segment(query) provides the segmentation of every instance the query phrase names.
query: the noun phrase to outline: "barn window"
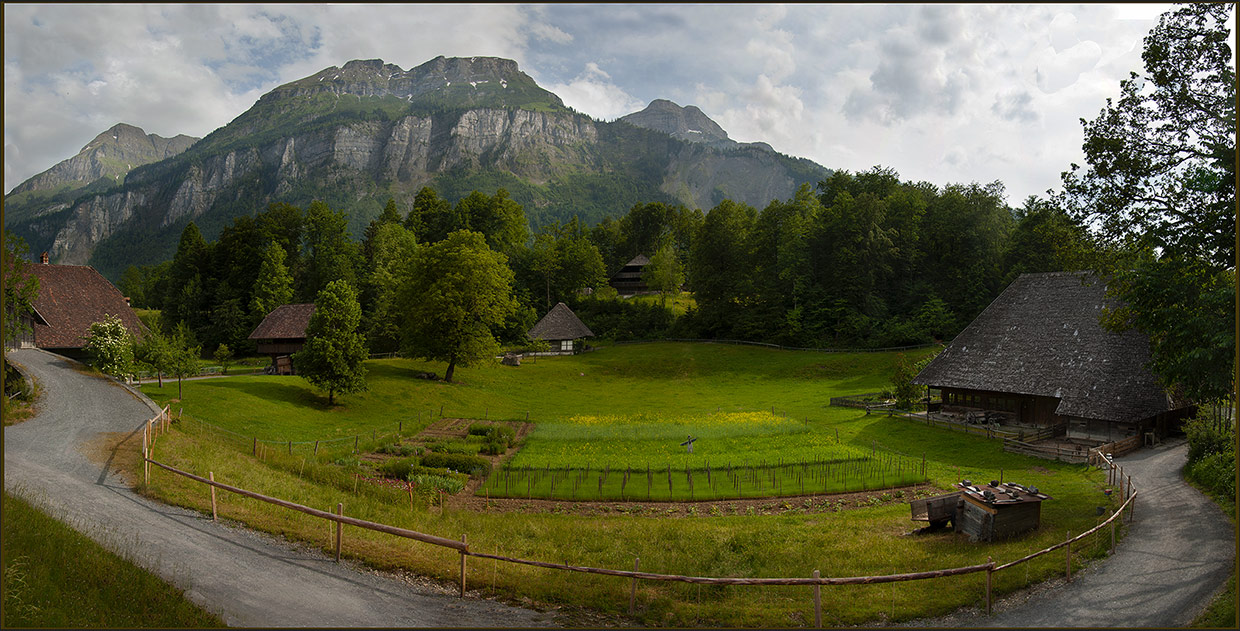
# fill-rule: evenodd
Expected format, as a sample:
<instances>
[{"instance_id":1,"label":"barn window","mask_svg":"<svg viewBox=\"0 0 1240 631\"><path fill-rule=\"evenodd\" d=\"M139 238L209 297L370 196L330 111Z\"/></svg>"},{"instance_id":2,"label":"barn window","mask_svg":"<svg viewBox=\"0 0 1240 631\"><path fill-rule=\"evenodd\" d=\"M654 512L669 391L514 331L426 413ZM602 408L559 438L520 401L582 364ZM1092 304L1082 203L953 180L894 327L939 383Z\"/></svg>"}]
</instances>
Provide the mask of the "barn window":
<instances>
[{"instance_id":1,"label":"barn window","mask_svg":"<svg viewBox=\"0 0 1240 631\"><path fill-rule=\"evenodd\" d=\"M573 351L573 340L562 340L560 343L560 351Z\"/></svg>"}]
</instances>

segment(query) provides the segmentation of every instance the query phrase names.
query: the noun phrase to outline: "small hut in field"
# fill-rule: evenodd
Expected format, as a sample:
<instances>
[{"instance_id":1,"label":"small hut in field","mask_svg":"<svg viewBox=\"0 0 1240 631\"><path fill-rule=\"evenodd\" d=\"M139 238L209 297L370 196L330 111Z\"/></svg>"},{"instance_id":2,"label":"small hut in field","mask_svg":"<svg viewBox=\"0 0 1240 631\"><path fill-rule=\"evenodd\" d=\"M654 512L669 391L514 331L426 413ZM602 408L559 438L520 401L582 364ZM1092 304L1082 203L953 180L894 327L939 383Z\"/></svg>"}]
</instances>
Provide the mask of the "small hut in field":
<instances>
[{"instance_id":1,"label":"small hut in field","mask_svg":"<svg viewBox=\"0 0 1240 631\"><path fill-rule=\"evenodd\" d=\"M546 340L551 346L549 353L566 355L580 353L584 348L583 338L594 336L592 332L575 314L568 306L561 302L555 305L544 317L527 332L528 338Z\"/></svg>"},{"instance_id":2,"label":"small hut in field","mask_svg":"<svg viewBox=\"0 0 1240 631\"><path fill-rule=\"evenodd\" d=\"M638 255L631 260L609 280L609 285L615 289L619 295L629 296L648 291L648 287L642 277L643 269L651 262L645 255Z\"/></svg>"},{"instance_id":3,"label":"small hut in field","mask_svg":"<svg viewBox=\"0 0 1240 631\"><path fill-rule=\"evenodd\" d=\"M269 355L272 360L272 371L276 374L296 374L291 359L291 355L301 350L306 342L306 330L315 308L314 303L283 305L270 312L247 338L256 341L258 353Z\"/></svg>"}]
</instances>

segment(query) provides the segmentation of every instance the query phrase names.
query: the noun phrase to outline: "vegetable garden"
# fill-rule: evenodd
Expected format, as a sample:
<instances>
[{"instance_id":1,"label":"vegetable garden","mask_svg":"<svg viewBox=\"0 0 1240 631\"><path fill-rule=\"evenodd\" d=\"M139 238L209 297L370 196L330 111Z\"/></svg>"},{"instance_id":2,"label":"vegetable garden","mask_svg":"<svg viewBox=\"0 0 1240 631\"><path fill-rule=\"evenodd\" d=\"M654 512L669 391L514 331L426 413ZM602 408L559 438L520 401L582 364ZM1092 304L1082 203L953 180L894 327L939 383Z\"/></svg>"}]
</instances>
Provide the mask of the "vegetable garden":
<instances>
[{"instance_id":1,"label":"vegetable garden","mask_svg":"<svg viewBox=\"0 0 1240 631\"><path fill-rule=\"evenodd\" d=\"M925 481L924 463L911 457L842 443L836 434L814 431L805 423L763 411L671 416L645 415L573 416L565 422L540 424L512 461L494 471L476 493L482 496L562 500L599 500L691 501L838 493L910 485Z\"/></svg>"}]
</instances>

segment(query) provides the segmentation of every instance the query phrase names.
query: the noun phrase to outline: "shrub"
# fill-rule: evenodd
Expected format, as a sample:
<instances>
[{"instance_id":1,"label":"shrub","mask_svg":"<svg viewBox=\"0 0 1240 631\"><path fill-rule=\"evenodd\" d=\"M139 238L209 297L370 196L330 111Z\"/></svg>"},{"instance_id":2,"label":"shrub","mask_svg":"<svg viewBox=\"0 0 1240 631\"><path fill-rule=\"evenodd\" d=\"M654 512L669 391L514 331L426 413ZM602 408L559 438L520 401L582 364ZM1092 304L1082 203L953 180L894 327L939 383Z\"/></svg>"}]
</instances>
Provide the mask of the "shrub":
<instances>
[{"instance_id":1,"label":"shrub","mask_svg":"<svg viewBox=\"0 0 1240 631\"><path fill-rule=\"evenodd\" d=\"M428 444L426 449L434 453L447 454L472 455L477 453L478 449L478 445L473 445L457 440L450 440Z\"/></svg>"},{"instance_id":2,"label":"shrub","mask_svg":"<svg viewBox=\"0 0 1240 631\"><path fill-rule=\"evenodd\" d=\"M476 455L449 453L432 453L422 457L422 465L429 467L441 467L468 474L473 477L480 477L489 474L491 467L489 461Z\"/></svg>"},{"instance_id":3,"label":"shrub","mask_svg":"<svg viewBox=\"0 0 1240 631\"><path fill-rule=\"evenodd\" d=\"M469 436L486 436L493 426L488 424L478 423L470 424L468 431Z\"/></svg>"},{"instance_id":4,"label":"shrub","mask_svg":"<svg viewBox=\"0 0 1240 631\"><path fill-rule=\"evenodd\" d=\"M507 444L506 443L494 440L489 440L483 444L479 450L479 453L490 455L500 455L506 452L507 448Z\"/></svg>"},{"instance_id":5,"label":"shrub","mask_svg":"<svg viewBox=\"0 0 1240 631\"><path fill-rule=\"evenodd\" d=\"M416 456L414 457L388 460L377 467L377 471L386 477L403 480L408 478L412 468L417 467L420 462Z\"/></svg>"},{"instance_id":6,"label":"shrub","mask_svg":"<svg viewBox=\"0 0 1240 631\"><path fill-rule=\"evenodd\" d=\"M453 494L457 493L464 489L465 485L465 476L458 474L437 475L431 474L415 474L408 479L413 482L423 489L428 488L436 491L441 490Z\"/></svg>"},{"instance_id":7,"label":"shrub","mask_svg":"<svg viewBox=\"0 0 1240 631\"><path fill-rule=\"evenodd\" d=\"M421 450L419 447L411 445L403 445L399 443L393 443L381 447L376 451L379 453L392 455L407 456L419 455Z\"/></svg>"}]
</instances>

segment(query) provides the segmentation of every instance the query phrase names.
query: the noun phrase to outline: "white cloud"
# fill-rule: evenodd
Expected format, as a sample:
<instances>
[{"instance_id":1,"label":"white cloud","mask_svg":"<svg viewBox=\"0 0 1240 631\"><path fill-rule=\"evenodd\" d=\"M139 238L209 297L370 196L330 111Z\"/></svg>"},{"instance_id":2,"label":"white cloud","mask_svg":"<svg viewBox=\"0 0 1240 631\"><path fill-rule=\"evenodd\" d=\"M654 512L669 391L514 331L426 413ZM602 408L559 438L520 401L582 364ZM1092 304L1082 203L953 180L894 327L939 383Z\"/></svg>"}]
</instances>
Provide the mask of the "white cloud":
<instances>
[{"instance_id":1,"label":"white cloud","mask_svg":"<svg viewBox=\"0 0 1240 631\"><path fill-rule=\"evenodd\" d=\"M566 105L600 120L611 120L644 108L645 104L635 99L613 83L610 76L595 63L591 61L580 74L568 83L546 85L545 88L561 97Z\"/></svg>"}]
</instances>

